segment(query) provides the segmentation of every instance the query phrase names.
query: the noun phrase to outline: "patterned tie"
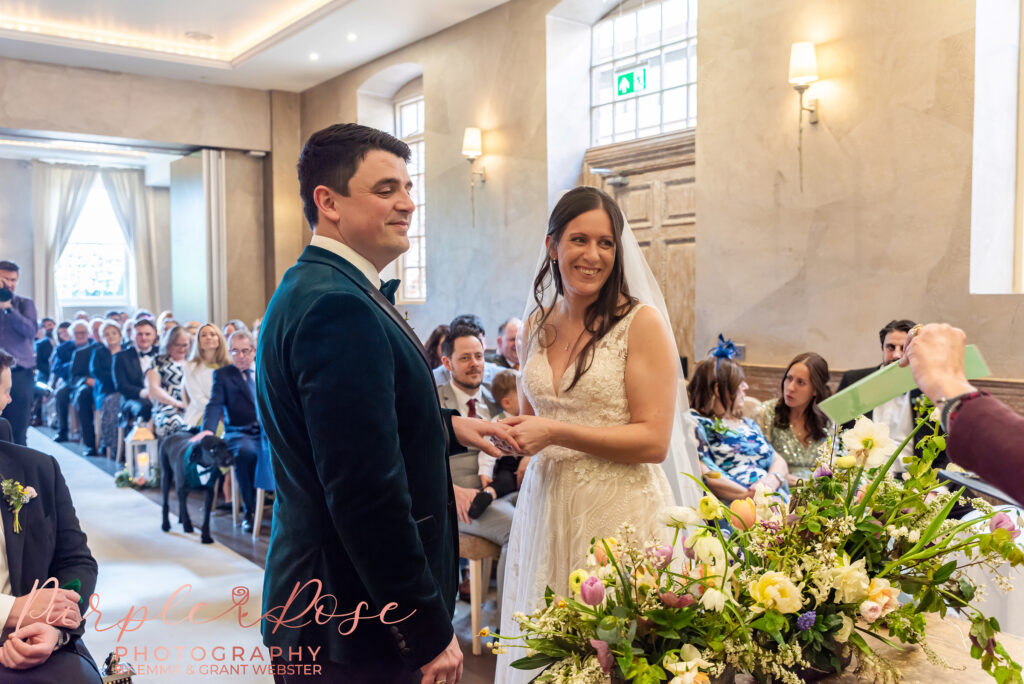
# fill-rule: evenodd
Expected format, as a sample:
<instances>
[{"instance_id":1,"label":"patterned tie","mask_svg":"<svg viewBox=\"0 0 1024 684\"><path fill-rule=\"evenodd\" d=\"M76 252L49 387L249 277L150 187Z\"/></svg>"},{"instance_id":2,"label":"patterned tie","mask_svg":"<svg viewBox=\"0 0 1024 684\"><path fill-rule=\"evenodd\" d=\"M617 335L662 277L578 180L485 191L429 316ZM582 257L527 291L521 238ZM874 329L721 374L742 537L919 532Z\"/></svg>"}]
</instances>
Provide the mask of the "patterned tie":
<instances>
[{"instance_id":1,"label":"patterned tie","mask_svg":"<svg viewBox=\"0 0 1024 684\"><path fill-rule=\"evenodd\" d=\"M250 368L244 372L245 374L247 385L254 403L255 403L256 399L256 392L254 380L254 371Z\"/></svg>"},{"instance_id":2,"label":"patterned tie","mask_svg":"<svg viewBox=\"0 0 1024 684\"><path fill-rule=\"evenodd\" d=\"M380 290L393 306L395 303L395 294L401 281L398 279L394 279L387 281L381 281Z\"/></svg>"},{"instance_id":3,"label":"patterned tie","mask_svg":"<svg viewBox=\"0 0 1024 684\"><path fill-rule=\"evenodd\" d=\"M478 416L476 409L476 404L478 400L474 398L472 398L467 401L468 412L467 410L467 417L472 418L477 418Z\"/></svg>"}]
</instances>

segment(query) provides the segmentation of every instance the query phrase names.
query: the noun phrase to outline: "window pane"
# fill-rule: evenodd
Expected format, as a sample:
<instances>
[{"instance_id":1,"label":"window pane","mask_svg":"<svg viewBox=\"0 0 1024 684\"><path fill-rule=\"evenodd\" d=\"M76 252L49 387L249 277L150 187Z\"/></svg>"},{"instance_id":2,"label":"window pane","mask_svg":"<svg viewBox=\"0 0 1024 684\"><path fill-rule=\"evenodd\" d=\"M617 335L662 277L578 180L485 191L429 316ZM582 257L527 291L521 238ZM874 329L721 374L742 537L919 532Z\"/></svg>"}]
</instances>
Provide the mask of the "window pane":
<instances>
[{"instance_id":1,"label":"window pane","mask_svg":"<svg viewBox=\"0 0 1024 684\"><path fill-rule=\"evenodd\" d=\"M425 109L425 100L422 98L420 98L417 103L417 120L418 124L417 131L421 133L425 130L425 117L424 113Z\"/></svg>"},{"instance_id":2,"label":"window pane","mask_svg":"<svg viewBox=\"0 0 1024 684\"><path fill-rule=\"evenodd\" d=\"M685 122L687 113L686 110L686 95L685 88L679 88L663 92L663 123L679 121Z\"/></svg>"},{"instance_id":3,"label":"window pane","mask_svg":"<svg viewBox=\"0 0 1024 684\"><path fill-rule=\"evenodd\" d=\"M697 65L696 42L691 40L686 47L688 70L688 74L687 79L689 83L696 83L697 79Z\"/></svg>"},{"instance_id":4,"label":"window pane","mask_svg":"<svg viewBox=\"0 0 1024 684\"><path fill-rule=\"evenodd\" d=\"M687 6L686 0L666 0L662 3L663 15L663 44L679 40L686 36Z\"/></svg>"},{"instance_id":5,"label":"window pane","mask_svg":"<svg viewBox=\"0 0 1024 684\"><path fill-rule=\"evenodd\" d=\"M694 83L694 85L687 86L689 103L688 104L688 109L687 126L695 126L697 114L697 87Z\"/></svg>"},{"instance_id":6,"label":"window pane","mask_svg":"<svg viewBox=\"0 0 1024 684\"><path fill-rule=\"evenodd\" d=\"M611 64L593 70L592 97L592 105L606 104L612 101L614 92L614 73Z\"/></svg>"},{"instance_id":7,"label":"window pane","mask_svg":"<svg viewBox=\"0 0 1024 684\"><path fill-rule=\"evenodd\" d=\"M597 145L602 145L612 142L613 127L613 105L607 105L593 109L592 116L592 144Z\"/></svg>"},{"instance_id":8,"label":"window pane","mask_svg":"<svg viewBox=\"0 0 1024 684\"><path fill-rule=\"evenodd\" d=\"M620 57L631 54L636 53L636 13L631 13L614 19L615 44L615 56Z\"/></svg>"},{"instance_id":9,"label":"window pane","mask_svg":"<svg viewBox=\"0 0 1024 684\"><path fill-rule=\"evenodd\" d=\"M414 134L418 131L417 108L416 103L412 103L401 106L400 118L401 122L400 133L400 137L407 137Z\"/></svg>"},{"instance_id":10,"label":"window pane","mask_svg":"<svg viewBox=\"0 0 1024 684\"><path fill-rule=\"evenodd\" d=\"M663 77L664 88L669 88L680 85L685 84L687 75L686 66L686 46L677 46L665 52L663 56L663 64L664 66Z\"/></svg>"},{"instance_id":11,"label":"window pane","mask_svg":"<svg viewBox=\"0 0 1024 684\"><path fill-rule=\"evenodd\" d=\"M688 4L689 6L688 16L687 35L694 36L697 34L697 20L698 0L689 0Z\"/></svg>"},{"instance_id":12,"label":"window pane","mask_svg":"<svg viewBox=\"0 0 1024 684\"><path fill-rule=\"evenodd\" d=\"M645 130L654 127L655 134L660 123L661 107L661 97L658 93L639 98L638 119L638 127Z\"/></svg>"},{"instance_id":13,"label":"window pane","mask_svg":"<svg viewBox=\"0 0 1024 684\"><path fill-rule=\"evenodd\" d=\"M640 56L639 61L645 63L646 75L646 92L656 91L661 89L661 57L659 51L653 51Z\"/></svg>"},{"instance_id":14,"label":"window pane","mask_svg":"<svg viewBox=\"0 0 1024 684\"><path fill-rule=\"evenodd\" d=\"M410 146L410 158L407 166L407 170L411 177L420 173L421 173L420 164L420 143L412 143Z\"/></svg>"},{"instance_id":15,"label":"window pane","mask_svg":"<svg viewBox=\"0 0 1024 684\"><path fill-rule=\"evenodd\" d=\"M55 280L59 297L66 299L101 298L126 300L128 295L127 288L127 277L129 266L126 244L102 182L97 179L90 190L88 197L67 244L59 259Z\"/></svg>"},{"instance_id":16,"label":"window pane","mask_svg":"<svg viewBox=\"0 0 1024 684\"><path fill-rule=\"evenodd\" d=\"M615 140L618 141L634 139L636 134L636 99L630 99L615 104Z\"/></svg>"},{"instance_id":17,"label":"window pane","mask_svg":"<svg viewBox=\"0 0 1024 684\"><path fill-rule=\"evenodd\" d=\"M661 45L660 27L661 19L661 12L659 4L639 10L637 14L638 30L638 49L642 50Z\"/></svg>"},{"instance_id":18,"label":"window pane","mask_svg":"<svg viewBox=\"0 0 1024 684\"><path fill-rule=\"evenodd\" d=\"M592 64L599 64L612 58L613 42L613 20L607 20L595 26L593 32Z\"/></svg>"},{"instance_id":19,"label":"window pane","mask_svg":"<svg viewBox=\"0 0 1024 684\"><path fill-rule=\"evenodd\" d=\"M407 268L415 268L421 266L420 257L420 251L418 247L419 239L410 239L410 249L404 256L404 263Z\"/></svg>"}]
</instances>

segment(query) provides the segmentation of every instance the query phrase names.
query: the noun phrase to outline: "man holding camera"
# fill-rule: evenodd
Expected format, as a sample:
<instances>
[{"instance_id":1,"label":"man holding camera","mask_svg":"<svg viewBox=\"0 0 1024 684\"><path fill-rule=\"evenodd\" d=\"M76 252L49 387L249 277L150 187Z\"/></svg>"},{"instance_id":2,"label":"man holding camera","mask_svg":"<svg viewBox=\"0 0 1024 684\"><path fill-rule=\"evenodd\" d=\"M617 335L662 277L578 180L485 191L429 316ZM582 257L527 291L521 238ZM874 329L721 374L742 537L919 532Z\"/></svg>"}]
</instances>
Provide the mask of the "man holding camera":
<instances>
[{"instance_id":1,"label":"man holding camera","mask_svg":"<svg viewBox=\"0 0 1024 684\"><path fill-rule=\"evenodd\" d=\"M33 346L37 328L37 311L34 302L30 299L15 295L19 274L19 265L3 259L0 263L0 349L4 349L13 356L16 364L12 370L11 402L4 410L1 416L11 423L14 444L25 445L28 425L33 402L35 357Z\"/></svg>"}]
</instances>

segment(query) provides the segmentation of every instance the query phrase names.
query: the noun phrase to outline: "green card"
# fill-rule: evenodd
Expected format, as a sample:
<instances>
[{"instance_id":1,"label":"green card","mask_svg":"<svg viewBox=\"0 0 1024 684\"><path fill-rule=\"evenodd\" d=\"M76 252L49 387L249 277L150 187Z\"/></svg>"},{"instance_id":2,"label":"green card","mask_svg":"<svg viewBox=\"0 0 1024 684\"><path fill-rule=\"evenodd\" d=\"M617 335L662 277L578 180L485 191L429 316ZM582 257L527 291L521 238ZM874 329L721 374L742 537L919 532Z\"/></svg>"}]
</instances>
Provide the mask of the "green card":
<instances>
[{"instance_id":1,"label":"green card","mask_svg":"<svg viewBox=\"0 0 1024 684\"><path fill-rule=\"evenodd\" d=\"M909 391L916 387L910 367L901 367L896 363L892 363L869 375L818 404L821 408L838 426L872 410L876 407ZM991 374L988 368L975 345L968 345L965 350L965 372L968 379L982 378Z\"/></svg>"}]
</instances>

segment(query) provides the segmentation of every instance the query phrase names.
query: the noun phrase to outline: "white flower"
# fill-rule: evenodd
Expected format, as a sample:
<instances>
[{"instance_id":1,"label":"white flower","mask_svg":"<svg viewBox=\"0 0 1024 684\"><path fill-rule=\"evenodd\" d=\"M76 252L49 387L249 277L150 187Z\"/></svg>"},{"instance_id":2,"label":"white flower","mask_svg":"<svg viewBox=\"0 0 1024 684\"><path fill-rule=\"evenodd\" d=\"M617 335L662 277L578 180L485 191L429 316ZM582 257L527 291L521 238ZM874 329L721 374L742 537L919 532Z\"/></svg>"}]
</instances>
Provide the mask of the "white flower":
<instances>
[{"instance_id":1,"label":"white flower","mask_svg":"<svg viewBox=\"0 0 1024 684\"><path fill-rule=\"evenodd\" d=\"M889 425L877 423L863 416L856 421L853 428L843 433L843 444L849 455L854 456L859 464L868 467L876 467L885 463L899 445L889 437Z\"/></svg>"},{"instance_id":2,"label":"white flower","mask_svg":"<svg viewBox=\"0 0 1024 684\"><path fill-rule=\"evenodd\" d=\"M704 593L700 601L700 605L706 609L720 612L724 609L727 597L724 593L714 588L707 588Z\"/></svg>"},{"instance_id":3,"label":"white flower","mask_svg":"<svg viewBox=\"0 0 1024 684\"><path fill-rule=\"evenodd\" d=\"M917 543L920 538L920 531L915 529L909 533L908 538L909 543Z\"/></svg>"},{"instance_id":4,"label":"white flower","mask_svg":"<svg viewBox=\"0 0 1024 684\"><path fill-rule=\"evenodd\" d=\"M869 587L869 580L865 568L865 559L861 558L853 564L846 563L830 570L833 586L836 590L836 603L857 603L867 598Z\"/></svg>"},{"instance_id":5,"label":"white flower","mask_svg":"<svg viewBox=\"0 0 1024 684\"><path fill-rule=\"evenodd\" d=\"M836 634L835 637L836 641L840 643L845 643L847 642L855 624L853 620L845 614L840 614L842 621L842 626Z\"/></svg>"},{"instance_id":6,"label":"white flower","mask_svg":"<svg viewBox=\"0 0 1024 684\"><path fill-rule=\"evenodd\" d=\"M690 528L704 525L703 520L694 508L683 506L671 506L663 509L661 513L661 520L664 525L673 527L686 528Z\"/></svg>"},{"instance_id":7,"label":"white flower","mask_svg":"<svg viewBox=\"0 0 1024 684\"><path fill-rule=\"evenodd\" d=\"M685 545L693 550L696 557L701 562L711 566L718 567L724 566L726 562L726 551L720 540L709 532L705 530L687 538Z\"/></svg>"}]
</instances>

